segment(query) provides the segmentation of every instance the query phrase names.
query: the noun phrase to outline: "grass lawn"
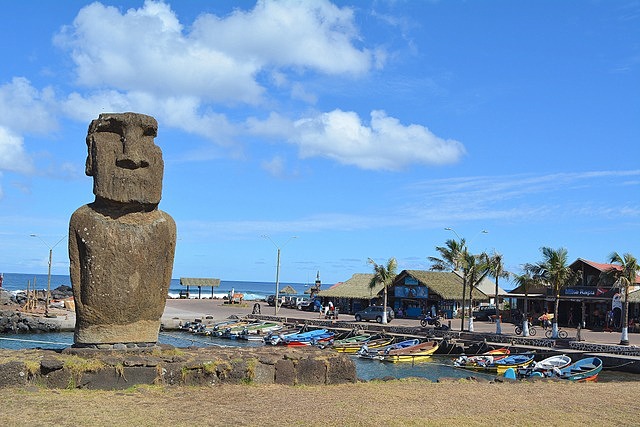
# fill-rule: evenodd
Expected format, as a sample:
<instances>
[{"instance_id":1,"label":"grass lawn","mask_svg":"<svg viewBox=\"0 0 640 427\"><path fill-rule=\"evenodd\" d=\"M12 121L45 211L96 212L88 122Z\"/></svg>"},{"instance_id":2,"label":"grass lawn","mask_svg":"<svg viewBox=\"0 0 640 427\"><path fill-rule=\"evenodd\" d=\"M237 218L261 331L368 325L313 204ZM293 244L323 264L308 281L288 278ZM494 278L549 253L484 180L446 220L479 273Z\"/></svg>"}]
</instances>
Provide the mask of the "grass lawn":
<instances>
[{"instance_id":1,"label":"grass lawn","mask_svg":"<svg viewBox=\"0 0 640 427\"><path fill-rule=\"evenodd\" d=\"M568 426L604 425L638 425L638 413L634 400L640 389L640 382L573 383L567 382L547 382L489 383L464 380L438 383L415 379L327 386L221 385L208 388L182 387L138 386L125 391L51 390L34 387L3 389L0 416L3 426L192 426L198 425L225 426L367 426L371 425L396 426L462 425L469 426L521 426L557 425Z\"/></svg>"}]
</instances>

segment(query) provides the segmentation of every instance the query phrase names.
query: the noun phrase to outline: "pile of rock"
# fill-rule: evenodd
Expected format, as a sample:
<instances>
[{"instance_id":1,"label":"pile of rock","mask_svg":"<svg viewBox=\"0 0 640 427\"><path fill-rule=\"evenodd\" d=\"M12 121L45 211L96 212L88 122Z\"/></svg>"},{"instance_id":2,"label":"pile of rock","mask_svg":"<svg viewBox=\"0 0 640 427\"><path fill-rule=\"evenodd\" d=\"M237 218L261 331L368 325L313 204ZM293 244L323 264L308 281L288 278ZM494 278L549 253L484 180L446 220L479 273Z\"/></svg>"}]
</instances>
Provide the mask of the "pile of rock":
<instances>
[{"instance_id":1,"label":"pile of rock","mask_svg":"<svg viewBox=\"0 0 640 427\"><path fill-rule=\"evenodd\" d=\"M5 333L30 333L53 332L57 332L61 329L58 323L50 322L45 318L31 315L14 310L5 310L0 312L0 332Z\"/></svg>"}]
</instances>

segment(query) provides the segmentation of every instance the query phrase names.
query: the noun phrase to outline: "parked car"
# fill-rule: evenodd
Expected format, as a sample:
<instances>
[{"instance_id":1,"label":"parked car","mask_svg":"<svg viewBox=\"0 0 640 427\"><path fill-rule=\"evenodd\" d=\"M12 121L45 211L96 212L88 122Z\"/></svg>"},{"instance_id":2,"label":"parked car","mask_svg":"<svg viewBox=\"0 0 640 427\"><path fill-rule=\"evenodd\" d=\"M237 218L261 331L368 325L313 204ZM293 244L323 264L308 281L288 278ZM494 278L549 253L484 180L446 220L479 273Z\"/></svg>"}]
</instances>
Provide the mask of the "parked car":
<instances>
[{"instance_id":1,"label":"parked car","mask_svg":"<svg viewBox=\"0 0 640 427\"><path fill-rule=\"evenodd\" d=\"M483 321L489 320L491 316L496 316L496 308L492 306L482 306L472 312L473 319L475 320Z\"/></svg>"},{"instance_id":2,"label":"parked car","mask_svg":"<svg viewBox=\"0 0 640 427\"><path fill-rule=\"evenodd\" d=\"M305 299L304 297L299 297L287 295L282 297L282 301L281 306L287 308L291 308L296 309L299 303Z\"/></svg>"},{"instance_id":3,"label":"parked car","mask_svg":"<svg viewBox=\"0 0 640 427\"><path fill-rule=\"evenodd\" d=\"M355 313L355 320L358 322L365 320L367 321L374 320L378 322L378 323L382 323L383 315L383 306L369 306L364 309L359 311ZM389 307L387 307L387 320L388 322L394 319L394 311Z\"/></svg>"},{"instance_id":4,"label":"parked car","mask_svg":"<svg viewBox=\"0 0 640 427\"><path fill-rule=\"evenodd\" d=\"M317 298L307 299L305 298L297 304L297 308L300 310L305 311L319 311L320 309L321 304L319 299Z\"/></svg>"},{"instance_id":5,"label":"parked car","mask_svg":"<svg viewBox=\"0 0 640 427\"><path fill-rule=\"evenodd\" d=\"M269 306L275 306L275 295L269 295L266 301Z\"/></svg>"}]
</instances>

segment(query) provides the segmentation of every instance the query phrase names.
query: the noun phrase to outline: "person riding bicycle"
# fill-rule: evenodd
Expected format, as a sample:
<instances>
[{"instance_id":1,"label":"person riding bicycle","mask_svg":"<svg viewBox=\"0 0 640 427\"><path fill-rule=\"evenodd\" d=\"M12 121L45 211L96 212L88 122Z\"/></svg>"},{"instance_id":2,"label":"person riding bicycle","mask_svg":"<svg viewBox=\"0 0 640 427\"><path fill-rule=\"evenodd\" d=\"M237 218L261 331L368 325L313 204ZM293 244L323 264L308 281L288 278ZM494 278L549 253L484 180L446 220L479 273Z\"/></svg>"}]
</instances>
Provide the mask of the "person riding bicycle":
<instances>
[{"instance_id":1,"label":"person riding bicycle","mask_svg":"<svg viewBox=\"0 0 640 427\"><path fill-rule=\"evenodd\" d=\"M538 320L540 320L544 329L551 327L551 320L553 316L548 313L546 309L542 316L540 316Z\"/></svg>"}]
</instances>

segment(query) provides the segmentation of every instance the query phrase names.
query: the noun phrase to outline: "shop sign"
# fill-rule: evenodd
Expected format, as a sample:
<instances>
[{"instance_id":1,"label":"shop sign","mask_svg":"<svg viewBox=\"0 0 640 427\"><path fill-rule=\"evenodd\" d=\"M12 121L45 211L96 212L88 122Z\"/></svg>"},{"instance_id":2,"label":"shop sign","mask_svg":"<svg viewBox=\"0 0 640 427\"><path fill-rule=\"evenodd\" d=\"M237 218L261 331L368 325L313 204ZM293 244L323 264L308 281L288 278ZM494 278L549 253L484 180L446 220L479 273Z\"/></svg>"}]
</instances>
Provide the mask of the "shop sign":
<instances>
[{"instance_id":1,"label":"shop sign","mask_svg":"<svg viewBox=\"0 0 640 427\"><path fill-rule=\"evenodd\" d=\"M608 299L612 298L617 291L617 288L609 288L587 287L570 287L562 289L559 295L569 297L584 297L599 298Z\"/></svg>"}]
</instances>

